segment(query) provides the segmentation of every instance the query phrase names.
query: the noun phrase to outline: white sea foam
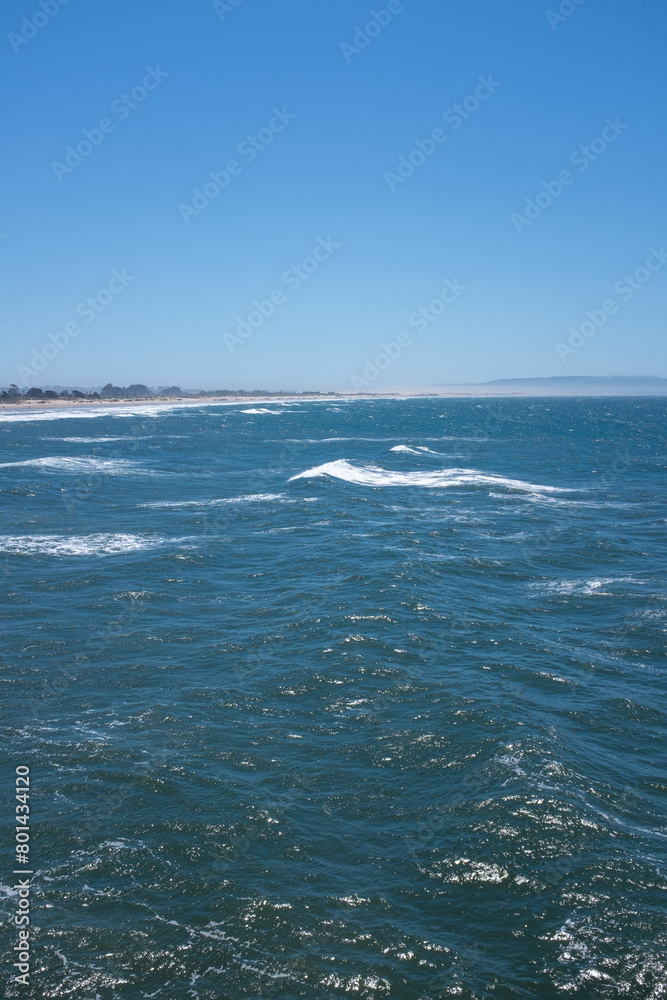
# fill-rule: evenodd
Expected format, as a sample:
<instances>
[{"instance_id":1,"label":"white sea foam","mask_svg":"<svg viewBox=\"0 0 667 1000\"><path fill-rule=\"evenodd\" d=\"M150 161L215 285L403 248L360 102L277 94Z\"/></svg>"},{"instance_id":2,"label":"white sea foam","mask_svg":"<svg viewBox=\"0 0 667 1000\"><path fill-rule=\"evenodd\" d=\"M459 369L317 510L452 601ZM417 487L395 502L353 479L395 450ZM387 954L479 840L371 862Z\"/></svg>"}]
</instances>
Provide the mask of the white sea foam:
<instances>
[{"instance_id":1,"label":"white sea foam","mask_svg":"<svg viewBox=\"0 0 667 1000\"><path fill-rule=\"evenodd\" d=\"M566 579L536 582L531 585L531 589L541 590L546 592L567 595L573 594L609 596L610 591L603 589L613 584L626 583L641 585L647 582L631 576L618 578Z\"/></svg>"},{"instance_id":2,"label":"white sea foam","mask_svg":"<svg viewBox=\"0 0 667 1000\"><path fill-rule=\"evenodd\" d=\"M82 406L47 409L7 410L0 410L0 422L24 422L47 421L65 419L90 419L100 417L155 417L179 409L210 405L226 405L222 403L199 401L195 402L164 404L157 404L148 403L137 405L111 406Z\"/></svg>"},{"instance_id":3,"label":"white sea foam","mask_svg":"<svg viewBox=\"0 0 667 1000\"><path fill-rule=\"evenodd\" d=\"M30 422L69 419L91 419L99 417L156 417L179 410L222 407L233 408L243 405L236 400L212 399L214 400L198 399L199 400L166 403L148 402L136 404L110 405L68 406L41 409L34 408L0 409L0 423ZM285 405L279 401L265 400L275 406ZM302 402L316 402L316 400L305 400ZM272 410L267 412L278 413L283 412ZM294 402L288 405L299 405Z\"/></svg>"},{"instance_id":4,"label":"white sea foam","mask_svg":"<svg viewBox=\"0 0 667 1000\"><path fill-rule=\"evenodd\" d=\"M430 488L464 487L471 486L493 486L526 493L559 492L571 492L557 487L540 485L496 475L492 475L472 469L448 469L437 471L423 471L401 472L388 470L372 465L354 465L349 461L342 459L312 468L292 477L289 481L327 476L360 485L374 487L397 486L414 486Z\"/></svg>"},{"instance_id":5,"label":"white sea foam","mask_svg":"<svg viewBox=\"0 0 667 1000\"><path fill-rule=\"evenodd\" d=\"M279 410L275 410L264 408L252 408L238 411L245 414L260 414L281 415L285 412L289 412L290 411Z\"/></svg>"},{"instance_id":6,"label":"white sea foam","mask_svg":"<svg viewBox=\"0 0 667 1000\"><path fill-rule=\"evenodd\" d=\"M319 439L279 439L279 443L324 443L357 441L375 443L387 443L395 440L395 436L391 437L345 436L338 436ZM420 437L420 440L427 440L433 442L452 442L456 441L471 442L486 442L490 440L489 438L442 436L435 437ZM398 446L398 448L389 450L397 450L405 446Z\"/></svg>"},{"instance_id":7,"label":"white sea foam","mask_svg":"<svg viewBox=\"0 0 667 1000\"><path fill-rule=\"evenodd\" d=\"M153 508L174 508L197 507L206 507L223 505L228 504L238 504L258 502L279 501L284 497L284 494L251 494L232 498L184 501L160 501L143 503L138 506L142 507Z\"/></svg>"},{"instance_id":8,"label":"white sea foam","mask_svg":"<svg viewBox=\"0 0 667 1000\"><path fill-rule=\"evenodd\" d=\"M0 552L16 555L42 555L59 557L66 556L95 556L116 555L156 548L166 543L167 539L157 536L144 536L121 533L105 533L80 536L35 535L11 536L0 536Z\"/></svg>"},{"instance_id":9,"label":"white sea foam","mask_svg":"<svg viewBox=\"0 0 667 1000\"><path fill-rule=\"evenodd\" d=\"M539 493L536 493L530 496L531 501L540 504L555 507L579 507L591 509L603 509L607 510L618 506L608 502L597 503L590 500L578 500L550 495L546 496ZM491 491L489 495L492 498L502 499L504 494L498 494Z\"/></svg>"},{"instance_id":10,"label":"white sea foam","mask_svg":"<svg viewBox=\"0 0 667 1000\"><path fill-rule=\"evenodd\" d=\"M105 460L88 457L77 458L73 457L65 457L49 456L41 458L12 462L0 463L0 468L10 468L29 467L51 471L78 473L126 474L137 471L134 463L128 460L122 459Z\"/></svg>"},{"instance_id":11,"label":"white sea foam","mask_svg":"<svg viewBox=\"0 0 667 1000\"><path fill-rule=\"evenodd\" d=\"M421 446L410 447L405 445L399 445L391 448L390 451L393 452L415 455L429 454L434 455L438 455L441 454L427 447Z\"/></svg>"},{"instance_id":12,"label":"white sea foam","mask_svg":"<svg viewBox=\"0 0 667 1000\"><path fill-rule=\"evenodd\" d=\"M115 442L141 440L148 440L149 436L141 437L134 437L120 436L118 437L75 437L53 438L47 438L44 440L60 440L64 442L71 443L93 444Z\"/></svg>"},{"instance_id":13,"label":"white sea foam","mask_svg":"<svg viewBox=\"0 0 667 1000\"><path fill-rule=\"evenodd\" d=\"M129 438L57 438L53 439L49 438L48 440L65 441L72 444L106 444L110 441L127 441Z\"/></svg>"},{"instance_id":14,"label":"white sea foam","mask_svg":"<svg viewBox=\"0 0 667 1000\"><path fill-rule=\"evenodd\" d=\"M230 498L217 498L205 500L181 501L160 501L140 503L138 507L151 508L169 508L210 507L251 503L272 502L283 504L297 504L309 502L317 502L319 498L313 497L288 498L283 494L252 494L243 496Z\"/></svg>"}]
</instances>

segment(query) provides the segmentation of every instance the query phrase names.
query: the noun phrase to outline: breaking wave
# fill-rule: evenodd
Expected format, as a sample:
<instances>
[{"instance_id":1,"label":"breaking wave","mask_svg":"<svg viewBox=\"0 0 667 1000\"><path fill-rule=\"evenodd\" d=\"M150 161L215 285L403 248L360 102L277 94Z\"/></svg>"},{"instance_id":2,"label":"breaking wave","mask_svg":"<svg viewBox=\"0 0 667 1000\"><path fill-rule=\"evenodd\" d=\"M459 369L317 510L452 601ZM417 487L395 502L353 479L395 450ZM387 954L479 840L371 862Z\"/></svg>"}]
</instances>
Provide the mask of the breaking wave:
<instances>
[{"instance_id":1,"label":"breaking wave","mask_svg":"<svg viewBox=\"0 0 667 1000\"><path fill-rule=\"evenodd\" d=\"M419 456L423 454L439 455L439 453L425 446L418 446L412 447L404 445L399 445L391 448L391 452L401 453Z\"/></svg>"},{"instance_id":2,"label":"breaking wave","mask_svg":"<svg viewBox=\"0 0 667 1000\"><path fill-rule=\"evenodd\" d=\"M91 419L101 417L132 417L136 416L149 417L159 416L180 409L224 404L202 401L171 404L147 403L136 405L131 404L119 406L64 406L60 408L30 409L21 411L17 410L0 410L0 422L10 423L44 421L67 419Z\"/></svg>"},{"instance_id":3,"label":"breaking wave","mask_svg":"<svg viewBox=\"0 0 667 1000\"><path fill-rule=\"evenodd\" d=\"M281 415L287 411L281 410L274 410L266 408L251 408L238 411L245 414L262 414Z\"/></svg>"},{"instance_id":4,"label":"breaking wave","mask_svg":"<svg viewBox=\"0 0 667 1000\"><path fill-rule=\"evenodd\" d=\"M550 493L571 492L557 487L540 485L468 469L449 469L438 471L422 471L402 472L387 470L371 464L356 466L344 458L315 467L291 477L289 481L327 476L360 485L374 487L397 486L414 486L430 488L442 488L466 486L491 486L529 493Z\"/></svg>"}]
</instances>

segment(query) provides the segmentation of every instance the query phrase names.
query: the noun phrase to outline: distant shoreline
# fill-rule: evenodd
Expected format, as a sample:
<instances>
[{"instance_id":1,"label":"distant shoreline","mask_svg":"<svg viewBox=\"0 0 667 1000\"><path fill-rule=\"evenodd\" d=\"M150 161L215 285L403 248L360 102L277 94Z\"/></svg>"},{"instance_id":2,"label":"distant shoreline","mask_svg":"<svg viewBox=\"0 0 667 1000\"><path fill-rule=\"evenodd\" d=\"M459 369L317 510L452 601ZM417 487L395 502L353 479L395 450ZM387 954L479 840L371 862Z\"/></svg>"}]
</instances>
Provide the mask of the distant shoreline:
<instances>
[{"instance_id":1,"label":"distant shoreline","mask_svg":"<svg viewBox=\"0 0 667 1000\"><path fill-rule=\"evenodd\" d=\"M252 405L260 403L301 402L342 402L352 400L486 398L500 399L515 398L664 398L664 392L622 392L607 390L570 392L518 390L508 391L467 388L458 390L422 391L390 391L379 393L348 393L340 392L305 394L298 393L262 394L235 394L196 396L191 395L101 399L74 398L68 399L62 398L45 400L20 398L0 401L0 412L34 410L83 410L125 407L166 405L197 406L217 404L236 405Z\"/></svg>"},{"instance_id":2,"label":"distant shoreline","mask_svg":"<svg viewBox=\"0 0 667 1000\"><path fill-rule=\"evenodd\" d=\"M196 406L219 403L236 404L253 404L263 402L275 402L299 400L306 401L318 400L329 401L347 398L344 394L321 394L317 395L285 394L273 395L268 393L263 395L224 395L216 396L210 395L198 397L188 395L178 396L130 397L105 399L75 398L67 399L63 398L42 400L21 398L0 401L0 410L4 411L8 410L41 409L47 410L60 409L81 409L132 406L142 406L179 404ZM355 398L368 398L360 395Z\"/></svg>"},{"instance_id":3,"label":"distant shoreline","mask_svg":"<svg viewBox=\"0 0 667 1000\"><path fill-rule=\"evenodd\" d=\"M359 399L370 398L402 398L408 394L403 393L363 394L323 393L310 395L297 393L291 394L266 394L259 395L209 395L197 397L188 395L176 396L133 397L104 399L79 398L39 399L21 397L11 400L0 400L0 411L29 409L34 410L107 408L111 407L134 406L169 405L173 404L199 406L219 403L230 404L238 404L275 403L289 401L333 401L351 398ZM431 396L431 393L423 393L422 396Z\"/></svg>"},{"instance_id":4,"label":"distant shoreline","mask_svg":"<svg viewBox=\"0 0 667 1000\"><path fill-rule=\"evenodd\" d=\"M64 409L164 405L193 406L214 404L231 405L309 401L326 402L360 400L440 398L560 398L613 397L667 397L667 378L659 376L631 375L589 376L557 376L503 379L477 383L434 383L430 385L375 391L371 388L350 390L247 390L239 389L185 390L176 385L153 388L138 383L120 387L110 382L102 388L85 390L59 386L60 394L54 389L32 388L28 395L21 395L16 386L9 387L20 394L12 396L9 389L3 388L0 397L0 412L10 409Z\"/></svg>"}]
</instances>

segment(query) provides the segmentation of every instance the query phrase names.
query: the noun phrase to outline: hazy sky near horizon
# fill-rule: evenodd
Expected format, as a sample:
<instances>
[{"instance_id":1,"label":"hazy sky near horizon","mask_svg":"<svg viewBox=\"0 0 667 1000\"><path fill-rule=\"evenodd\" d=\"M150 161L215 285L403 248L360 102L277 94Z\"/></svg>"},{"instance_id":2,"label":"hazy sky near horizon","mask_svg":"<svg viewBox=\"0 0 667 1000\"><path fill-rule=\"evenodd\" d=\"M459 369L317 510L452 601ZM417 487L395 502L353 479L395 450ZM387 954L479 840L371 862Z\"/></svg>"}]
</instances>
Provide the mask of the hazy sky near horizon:
<instances>
[{"instance_id":1,"label":"hazy sky near horizon","mask_svg":"<svg viewBox=\"0 0 667 1000\"><path fill-rule=\"evenodd\" d=\"M195 1L5 0L0 13L5 150L0 201L0 246L3 299L0 385L179 384L185 388L384 389L528 376L640 374L666 375L664 322L667 261L664 98L666 9L663 0L514 0L340 0L330 4L301 0L199 0Z\"/></svg>"}]
</instances>

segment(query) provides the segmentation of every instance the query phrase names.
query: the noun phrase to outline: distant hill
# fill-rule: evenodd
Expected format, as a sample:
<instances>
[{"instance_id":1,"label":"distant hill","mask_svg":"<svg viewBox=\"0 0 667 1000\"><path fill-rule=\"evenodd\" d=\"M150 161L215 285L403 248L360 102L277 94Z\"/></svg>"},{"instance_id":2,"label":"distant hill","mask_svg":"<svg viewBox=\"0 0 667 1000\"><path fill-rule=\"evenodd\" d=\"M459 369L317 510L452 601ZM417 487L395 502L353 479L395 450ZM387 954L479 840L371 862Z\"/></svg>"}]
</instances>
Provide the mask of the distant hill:
<instances>
[{"instance_id":1,"label":"distant hill","mask_svg":"<svg viewBox=\"0 0 667 1000\"><path fill-rule=\"evenodd\" d=\"M504 395L541 395L554 396L605 395L667 395L667 378L648 376L556 376L540 378L501 379L483 383L476 383L463 385L437 384L433 389L475 394Z\"/></svg>"}]
</instances>

